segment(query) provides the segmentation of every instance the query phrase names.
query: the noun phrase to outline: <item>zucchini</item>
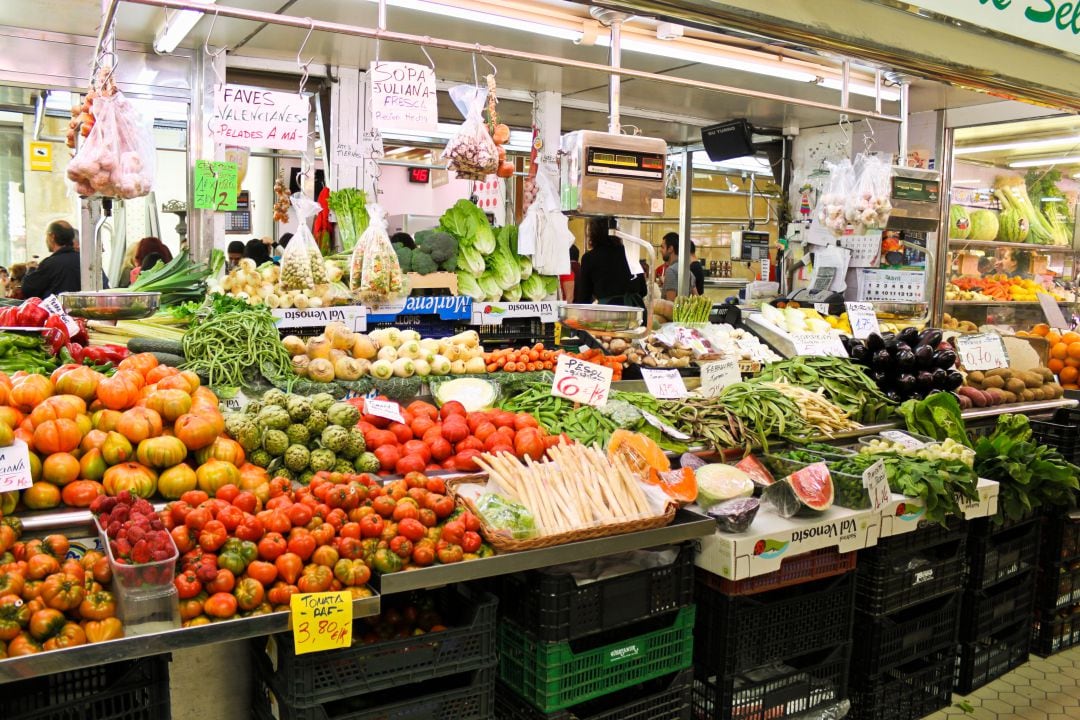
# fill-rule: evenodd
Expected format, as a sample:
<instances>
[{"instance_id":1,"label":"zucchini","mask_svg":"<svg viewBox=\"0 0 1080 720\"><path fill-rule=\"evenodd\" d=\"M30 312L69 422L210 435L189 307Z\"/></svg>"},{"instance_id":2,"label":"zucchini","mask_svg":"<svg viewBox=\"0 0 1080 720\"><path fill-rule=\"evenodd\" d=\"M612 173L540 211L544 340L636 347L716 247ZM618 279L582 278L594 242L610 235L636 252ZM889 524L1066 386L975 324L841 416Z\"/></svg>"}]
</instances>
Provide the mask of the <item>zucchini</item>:
<instances>
[{"instance_id":1,"label":"zucchini","mask_svg":"<svg viewBox=\"0 0 1080 720\"><path fill-rule=\"evenodd\" d=\"M186 361L184 357L170 353L162 352L150 352L157 359L159 363L173 367L179 367L185 363Z\"/></svg>"},{"instance_id":2,"label":"zucchini","mask_svg":"<svg viewBox=\"0 0 1080 720\"><path fill-rule=\"evenodd\" d=\"M154 353L163 353L183 357L184 353L181 341L134 337L130 339L127 344L128 349L133 353L141 353L145 352Z\"/></svg>"}]
</instances>

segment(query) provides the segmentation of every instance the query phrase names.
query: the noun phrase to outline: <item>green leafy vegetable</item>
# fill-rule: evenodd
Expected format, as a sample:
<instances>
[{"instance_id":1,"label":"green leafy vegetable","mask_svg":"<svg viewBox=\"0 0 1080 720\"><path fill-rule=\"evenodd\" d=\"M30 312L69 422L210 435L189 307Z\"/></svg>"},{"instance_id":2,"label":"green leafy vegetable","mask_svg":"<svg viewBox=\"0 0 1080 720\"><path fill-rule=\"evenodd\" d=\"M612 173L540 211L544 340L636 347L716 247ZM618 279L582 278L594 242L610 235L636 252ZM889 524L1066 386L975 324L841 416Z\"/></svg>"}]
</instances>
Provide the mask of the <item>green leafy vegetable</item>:
<instances>
[{"instance_id":1,"label":"green leafy vegetable","mask_svg":"<svg viewBox=\"0 0 1080 720\"><path fill-rule=\"evenodd\" d=\"M971 447L971 442L967 435L961 409L955 395L946 391L932 394L921 400L908 400L900 406L899 411L904 420L909 431L918 433L940 441L950 438L959 443Z\"/></svg>"},{"instance_id":2,"label":"green leafy vegetable","mask_svg":"<svg viewBox=\"0 0 1080 720\"><path fill-rule=\"evenodd\" d=\"M345 251L351 251L359 238L367 228L370 220L366 207L366 193L356 188L344 188L340 190L331 192L328 201L328 206L335 215L337 222L337 231Z\"/></svg>"},{"instance_id":3,"label":"green leafy vegetable","mask_svg":"<svg viewBox=\"0 0 1080 720\"><path fill-rule=\"evenodd\" d=\"M467 199L461 199L440 217L440 227L458 240L459 248L472 247L481 255L486 255L494 252L496 245L496 238L484 212L478 207Z\"/></svg>"}]
</instances>

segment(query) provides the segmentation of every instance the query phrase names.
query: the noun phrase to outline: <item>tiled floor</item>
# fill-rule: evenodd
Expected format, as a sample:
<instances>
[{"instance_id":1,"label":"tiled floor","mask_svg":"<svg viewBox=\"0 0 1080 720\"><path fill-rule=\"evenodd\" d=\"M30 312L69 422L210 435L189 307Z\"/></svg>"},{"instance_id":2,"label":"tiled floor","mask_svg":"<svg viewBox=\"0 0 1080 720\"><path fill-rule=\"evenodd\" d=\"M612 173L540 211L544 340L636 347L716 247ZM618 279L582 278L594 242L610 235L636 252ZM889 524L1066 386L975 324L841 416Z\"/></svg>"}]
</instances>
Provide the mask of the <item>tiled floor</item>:
<instances>
[{"instance_id":1,"label":"tiled floor","mask_svg":"<svg viewBox=\"0 0 1080 720\"><path fill-rule=\"evenodd\" d=\"M930 716L925 720L962 720L966 718L973 720L1080 720L1080 646L1071 649L1045 659L1032 655L1028 663L983 687L966 697L953 696L954 703L968 703L972 708L964 708L954 705Z\"/></svg>"}]
</instances>

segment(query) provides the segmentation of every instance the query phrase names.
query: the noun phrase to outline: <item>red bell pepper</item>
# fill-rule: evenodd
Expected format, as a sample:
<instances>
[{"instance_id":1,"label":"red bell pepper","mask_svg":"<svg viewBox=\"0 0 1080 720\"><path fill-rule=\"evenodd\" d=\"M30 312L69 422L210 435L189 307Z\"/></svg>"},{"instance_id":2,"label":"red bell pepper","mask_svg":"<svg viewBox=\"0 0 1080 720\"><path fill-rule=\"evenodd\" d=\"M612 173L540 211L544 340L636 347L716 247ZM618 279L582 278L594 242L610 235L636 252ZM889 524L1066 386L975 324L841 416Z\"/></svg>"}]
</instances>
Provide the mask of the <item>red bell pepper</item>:
<instances>
[{"instance_id":1,"label":"red bell pepper","mask_svg":"<svg viewBox=\"0 0 1080 720\"><path fill-rule=\"evenodd\" d=\"M11 306L0 310L0 326L5 327L13 327L18 325L18 318L19 308L16 306Z\"/></svg>"},{"instance_id":2,"label":"red bell pepper","mask_svg":"<svg viewBox=\"0 0 1080 720\"><path fill-rule=\"evenodd\" d=\"M75 321L79 328L79 329L75 334L71 336L71 340L79 343L85 346L89 344L88 329L86 320L82 318L75 318Z\"/></svg>"},{"instance_id":3,"label":"red bell pepper","mask_svg":"<svg viewBox=\"0 0 1080 720\"><path fill-rule=\"evenodd\" d=\"M100 347L103 351L103 357L104 361L116 364L128 357L130 354L129 350L124 346L108 344Z\"/></svg>"},{"instance_id":4,"label":"red bell pepper","mask_svg":"<svg viewBox=\"0 0 1080 720\"><path fill-rule=\"evenodd\" d=\"M29 298L18 307L17 320L18 326L25 327L43 327L50 316L49 312L40 306L40 298Z\"/></svg>"}]
</instances>

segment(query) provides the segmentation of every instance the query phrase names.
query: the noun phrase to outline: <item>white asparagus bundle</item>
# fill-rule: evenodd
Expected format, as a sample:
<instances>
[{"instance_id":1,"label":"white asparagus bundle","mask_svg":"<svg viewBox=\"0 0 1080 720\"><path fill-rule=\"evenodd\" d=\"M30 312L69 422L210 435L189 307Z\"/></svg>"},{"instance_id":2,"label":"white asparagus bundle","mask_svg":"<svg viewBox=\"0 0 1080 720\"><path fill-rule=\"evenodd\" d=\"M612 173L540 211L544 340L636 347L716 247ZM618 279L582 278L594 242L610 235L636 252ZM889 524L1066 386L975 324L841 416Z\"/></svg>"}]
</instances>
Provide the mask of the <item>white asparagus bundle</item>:
<instances>
[{"instance_id":1,"label":"white asparagus bundle","mask_svg":"<svg viewBox=\"0 0 1080 720\"><path fill-rule=\"evenodd\" d=\"M824 388L819 388L817 392L784 381L764 383L764 386L772 388L787 396L795 402L804 420L818 429L827 436L840 432L858 429L860 425L852 420L847 412L824 397Z\"/></svg>"},{"instance_id":2,"label":"white asparagus bundle","mask_svg":"<svg viewBox=\"0 0 1080 720\"><path fill-rule=\"evenodd\" d=\"M524 462L505 452L494 455L486 453L475 460L507 498L522 505L532 513L538 534L543 535L562 533L586 527L627 521L656 515L633 473L621 457L611 461L600 447L563 443L548 449L549 461L537 462L526 456Z\"/></svg>"}]
</instances>

